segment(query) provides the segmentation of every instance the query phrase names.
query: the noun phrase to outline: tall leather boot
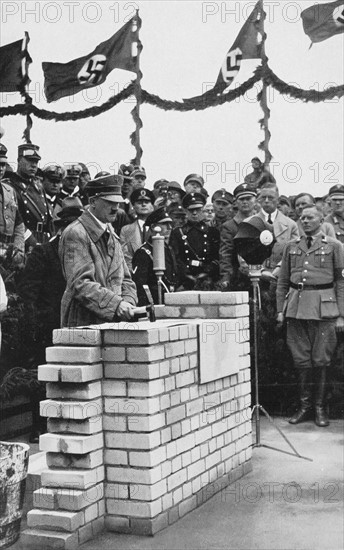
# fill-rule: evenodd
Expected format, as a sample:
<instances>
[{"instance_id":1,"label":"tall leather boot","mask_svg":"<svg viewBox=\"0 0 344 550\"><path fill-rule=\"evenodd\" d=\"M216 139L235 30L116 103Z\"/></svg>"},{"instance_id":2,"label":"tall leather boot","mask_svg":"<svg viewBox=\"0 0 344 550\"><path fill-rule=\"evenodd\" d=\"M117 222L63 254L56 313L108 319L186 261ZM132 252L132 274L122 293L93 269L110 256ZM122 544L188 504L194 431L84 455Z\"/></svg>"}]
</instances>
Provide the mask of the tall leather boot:
<instances>
[{"instance_id":1,"label":"tall leather boot","mask_svg":"<svg viewBox=\"0 0 344 550\"><path fill-rule=\"evenodd\" d=\"M299 374L298 372L299 380L300 404L299 408L293 416L289 420L289 424L297 424L305 421L311 419L312 401L311 383L312 371L311 367L304 369L299 369Z\"/></svg>"},{"instance_id":2,"label":"tall leather boot","mask_svg":"<svg viewBox=\"0 0 344 550\"><path fill-rule=\"evenodd\" d=\"M329 420L325 410L325 402L326 380L326 367L317 369L316 376L317 376L316 381L315 407L315 424L320 427L327 427L329 424Z\"/></svg>"}]
</instances>

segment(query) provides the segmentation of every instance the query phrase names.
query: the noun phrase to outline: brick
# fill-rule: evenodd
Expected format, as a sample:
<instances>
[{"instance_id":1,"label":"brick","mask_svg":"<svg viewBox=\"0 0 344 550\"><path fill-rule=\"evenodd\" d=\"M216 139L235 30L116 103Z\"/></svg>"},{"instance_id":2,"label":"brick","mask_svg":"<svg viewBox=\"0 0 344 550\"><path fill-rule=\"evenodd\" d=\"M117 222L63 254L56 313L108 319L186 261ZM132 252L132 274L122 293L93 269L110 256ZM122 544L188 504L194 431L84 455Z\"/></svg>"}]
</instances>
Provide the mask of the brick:
<instances>
[{"instance_id":1,"label":"brick","mask_svg":"<svg viewBox=\"0 0 344 550\"><path fill-rule=\"evenodd\" d=\"M100 347L93 347L61 346L55 346L53 347L46 347L46 361L53 363L64 363L68 364L75 363L84 363L88 364L100 362L101 358L101 351Z\"/></svg>"},{"instance_id":2,"label":"brick","mask_svg":"<svg viewBox=\"0 0 344 550\"><path fill-rule=\"evenodd\" d=\"M105 519L105 526L108 531L112 531L122 533L127 533L131 532L130 526L129 523L129 518L124 517L107 515Z\"/></svg>"},{"instance_id":3,"label":"brick","mask_svg":"<svg viewBox=\"0 0 344 550\"><path fill-rule=\"evenodd\" d=\"M166 361L164 361L160 362L159 369L159 376L162 378L168 376L170 371L170 361L168 360Z\"/></svg>"},{"instance_id":4,"label":"brick","mask_svg":"<svg viewBox=\"0 0 344 550\"><path fill-rule=\"evenodd\" d=\"M168 327L169 335L169 341L174 341L179 340L179 326L173 326L169 328Z\"/></svg>"},{"instance_id":5,"label":"brick","mask_svg":"<svg viewBox=\"0 0 344 550\"><path fill-rule=\"evenodd\" d=\"M188 324L186 324L178 327L179 333L179 340L187 339L189 336L189 329Z\"/></svg>"},{"instance_id":6,"label":"brick","mask_svg":"<svg viewBox=\"0 0 344 550\"><path fill-rule=\"evenodd\" d=\"M150 364L129 364L125 363L121 364L111 363L104 363L104 374L105 378L114 379L136 379L154 379L159 378L160 374L160 366L159 362Z\"/></svg>"},{"instance_id":7,"label":"brick","mask_svg":"<svg viewBox=\"0 0 344 550\"><path fill-rule=\"evenodd\" d=\"M106 432L105 435L106 447L119 448L134 449L151 449L160 445L160 432L144 433L128 433Z\"/></svg>"},{"instance_id":8,"label":"brick","mask_svg":"<svg viewBox=\"0 0 344 550\"><path fill-rule=\"evenodd\" d=\"M109 449L105 448L104 451L104 464L107 465L128 465L128 452L126 451L113 449Z\"/></svg>"},{"instance_id":9,"label":"brick","mask_svg":"<svg viewBox=\"0 0 344 550\"><path fill-rule=\"evenodd\" d=\"M185 404L175 407L171 409L166 412L166 424L170 425L171 424L179 421L185 418Z\"/></svg>"},{"instance_id":10,"label":"brick","mask_svg":"<svg viewBox=\"0 0 344 550\"><path fill-rule=\"evenodd\" d=\"M144 467L153 467L165 461L167 456L166 451L166 446L161 446L157 448L148 452L144 452L132 451L129 452L129 462L131 466Z\"/></svg>"},{"instance_id":11,"label":"brick","mask_svg":"<svg viewBox=\"0 0 344 550\"><path fill-rule=\"evenodd\" d=\"M151 363L149 362L158 361L164 358L164 345L156 345L149 347L127 348L127 358L128 362Z\"/></svg>"},{"instance_id":12,"label":"brick","mask_svg":"<svg viewBox=\"0 0 344 550\"><path fill-rule=\"evenodd\" d=\"M102 395L105 396L115 397L116 396L124 397L127 396L127 385L125 381L119 380L115 382L112 380L102 380Z\"/></svg>"},{"instance_id":13,"label":"brick","mask_svg":"<svg viewBox=\"0 0 344 550\"><path fill-rule=\"evenodd\" d=\"M181 309L180 307L172 306L168 306L158 305L160 306L155 306L155 311L157 320L158 319L170 319L175 318L179 319L181 315Z\"/></svg>"},{"instance_id":14,"label":"brick","mask_svg":"<svg viewBox=\"0 0 344 550\"><path fill-rule=\"evenodd\" d=\"M93 534L93 537L96 537L102 533L104 529L105 525L105 518L103 517L98 517L97 519L91 522ZM101 500L98 504L99 508L101 505ZM104 503L104 508L105 506L105 501Z\"/></svg>"},{"instance_id":15,"label":"brick","mask_svg":"<svg viewBox=\"0 0 344 550\"><path fill-rule=\"evenodd\" d=\"M130 499L135 500L152 501L158 498L163 496L167 491L167 484L166 479L162 479L162 480L152 485L146 485L138 484L130 486Z\"/></svg>"},{"instance_id":16,"label":"brick","mask_svg":"<svg viewBox=\"0 0 344 550\"><path fill-rule=\"evenodd\" d=\"M108 513L115 513L121 515L134 516L138 518L142 517L151 518L159 514L162 510L162 505L161 498L151 502L120 501L114 501L107 499L107 507Z\"/></svg>"},{"instance_id":17,"label":"brick","mask_svg":"<svg viewBox=\"0 0 344 550\"><path fill-rule=\"evenodd\" d=\"M185 436L184 436L176 441L177 450L176 454L181 454L191 449L195 446L195 433L191 433Z\"/></svg>"},{"instance_id":18,"label":"brick","mask_svg":"<svg viewBox=\"0 0 344 550\"><path fill-rule=\"evenodd\" d=\"M194 319L215 319L219 317L218 312L218 306L207 305L209 306L186 306L182 308L181 315L183 319L187 318ZM227 306L230 307L232 306Z\"/></svg>"},{"instance_id":19,"label":"brick","mask_svg":"<svg viewBox=\"0 0 344 550\"><path fill-rule=\"evenodd\" d=\"M167 444L166 449L166 455L168 459L169 459L176 456L176 443L175 441L171 441L171 442Z\"/></svg>"},{"instance_id":20,"label":"brick","mask_svg":"<svg viewBox=\"0 0 344 550\"><path fill-rule=\"evenodd\" d=\"M219 317L222 318L232 318L247 317L249 314L249 305L247 304L243 304L239 305L229 305L219 306Z\"/></svg>"},{"instance_id":21,"label":"brick","mask_svg":"<svg viewBox=\"0 0 344 550\"><path fill-rule=\"evenodd\" d=\"M197 507L197 499L196 495L191 496L191 497L184 501L179 504L179 516L182 517Z\"/></svg>"},{"instance_id":22,"label":"brick","mask_svg":"<svg viewBox=\"0 0 344 550\"><path fill-rule=\"evenodd\" d=\"M227 292L225 293L213 291L211 292L204 292L200 293L200 304L205 305L212 305L237 304L237 298L236 293L232 292Z\"/></svg>"},{"instance_id":23,"label":"brick","mask_svg":"<svg viewBox=\"0 0 344 550\"><path fill-rule=\"evenodd\" d=\"M182 469L182 460L181 456L176 456L176 457L172 459L172 473L174 473Z\"/></svg>"},{"instance_id":24,"label":"brick","mask_svg":"<svg viewBox=\"0 0 344 550\"><path fill-rule=\"evenodd\" d=\"M166 305L178 305L199 304L201 299L199 298L201 293L198 291L184 291L182 292L166 294L164 298Z\"/></svg>"},{"instance_id":25,"label":"brick","mask_svg":"<svg viewBox=\"0 0 344 550\"><path fill-rule=\"evenodd\" d=\"M188 339L190 340L185 340L185 352L186 354L191 353L193 353L198 351L198 343L197 339ZM191 368L191 363L190 366Z\"/></svg>"},{"instance_id":26,"label":"brick","mask_svg":"<svg viewBox=\"0 0 344 550\"><path fill-rule=\"evenodd\" d=\"M129 431L142 432L151 432L159 429L165 426L165 413L158 413L158 414L146 416L128 416L128 427Z\"/></svg>"},{"instance_id":27,"label":"brick","mask_svg":"<svg viewBox=\"0 0 344 550\"><path fill-rule=\"evenodd\" d=\"M53 345L71 345L78 346L76 345L87 346L99 346L102 344L101 337L101 331L98 329L93 329L86 327L78 328L78 327L71 328L60 328L53 330Z\"/></svg>"},{"instance_id":28,"label":"brick","mask_svg":"<svg viewBox=\"0 0 344 550\"><path fill-rule=\"evenodd\" d=\"M87 469L94 468L103 464L103 450L99 448L99 450L88 453L84 455L78 455L49 452L46 453L47 464L49 468L76 468Z\"/></svg>"},{"instance_id":29,"label":"brick","mask_svg":"<svg viewBox=\"0 0 344 550\"><path fill-rule=\"evenodd\" d=\"M40 436L40 450L50 452L76 454L84 454L99 449L103 446L103 435L102 433L90 435L86 435L52 434L47 433Z\"/></svg>"},{"instance_id":30,"label":"brick","mask_svg":"<svg viewBox=\"0 0 344 550\"><path fill-rule=\"evenodd\" d=\"M38 368L38 378L40 381L51 382L59 382L80 383L103 378L103 367L101 363L94 363L96 364L82 365L78 365L76 364L72 366L68 365L54 364L50 364L40 365Z\"/></svg>"},{"instance_id":31,"label":"brick","mask_svg":"<svg viewBox=\"0 0 344 550\"><path fill-rule=\"evenodd\" d=\"M42 509L53 510L57 508L57 501L55 497L56 491L52 489L45 488L41 488L34 491L33 494L33 507Z\"/></svg>"},{"instance_id":32,"label":"brick","mask_svg":"<svg viewBox=\"0 0 344 550\"><path fill-rule=\"evenodd\" d=\"M103 483L98 484L83 490L67 489L56 489L56 499L58 508L66 510L72 510L74 511L81 510L93 503L98 501L104 497L104 487Z\"/></svg>"},{"instance_id":33,"label":"brick","mask_svg":"<svg viewBox=\"0 0 344 550\"><path fill-rule=\"evenodd\" d=\"M164 410L170 407L171 405L171 399L169 394L165 394L160 397L160 410Z\"/></svg>"},{"instance_id":34,"label":"brick","mask_svg":"<svg viewBox=\"0 0 344 550\"><path fill-rule=\"evenodd\" d=\"M186 414L187 416L191 416L202 412L203 410L203 399L202 397L200 398L190 402L186 403Z\"/></svg>"},{"instance_id":35,"label":"brick","mask_svg":"<svg viewBox=\"0 0 344 550\"><path fill-rule=\"evenodd\" d=\"M128 345L132 346L137 345L151 345L159 342L160 331L165 329L158 328L154 328L142 330L141 331L138 325L138 330L116 330L115 328L111 330L105 330L103 336L105 346L112 345Z\"/></svg>"},{"instance_id":36,"label":"brick","mask_svg":"<svg viewBox=\"0 0 344 550\"><path fill-rule=\"evenodd\" d=\"M100 380L95 382L79 384L53 383L48 383L46 386L46 394L47 398L55 398L72 399L89 400L94 399L101 396L102 393L101 388L101 384Z\"/></svg>"},{"instance_id":37,"label":"brick","mask_svg":"<svg viewBox=\"0 0 344 550\"><path fill-rule=\"evenodd\" d=\"M175 390L170 393L170 406L173 407L180 404L181 402L181 390Z\"/></svg>"},{"instance_id":38,"label":"brick","mask_svg":"<svg viewBox=\"0 0 344 550\"><path fill-rule=\"evenodd\" d=\"M114 397L116 398L105 397L104 402L105 412L115 414L125 414L129 416L138 415L142 415L153 414L159 412L160 408L160 401L159 397L141 398L143 399L135 398L126 398Z\"/></svg>"},{"instance_id":39,"label":"brick","mask_svg":"<svg viewBox=\"0 0 344 550\"><path fill-rule=\"evenodd\" d=\"M79 545L80 545L92 539L93 538L93 534L92 525L89 523L79 528L78 533L79 541Z\"/></svg>"},{"instance_id":40,"label":"brick","mask_svg":"<svg viewBox=\"0 0 344 550\"><path fill-rule=\"evenodd\" d=\"M174 440L178 438L182 435L182 432L181 423L177 423L172 426L172 439Z\"/></svg>"},{"instance_id":41,"label":"brick","mask_svg":"<svg viewBox=\"0 0 344 550\"><path fill-rule=\"evenodd\" d=\"M118 499L122 499L126 500L129 499L129 489L130 485L128 484L112 483L107 483L105 489L105 495L106 499L112 499L116 500Z\"/></svg>"},{"instance_id":42,"label":"brick","mask_svg":"<svg viewBox=\"0 0 344 550\"><path fill-rule=\"evenodd\" d=\"M119 467L107 466L107 482L124 483L129 483L151 485L158 482L162 479L161 470L161 466L159 465L148 469Z\"/></svg>"},{"instance_id":43,"label":"brick","mask_svg":"<svg viewBox=\"0 0 344 550\"><path fill-rule=\"evenodd\" d=\"M158 379L159 380L150 381L134 382L128 381L128 397L150 397L164 393L165 387L164 380Z\"/></svg>"},{"instance_id":44,"label":"brick","mask_svg":"<svg viewBox=\"0 0 344 550\"><path fill-rule=\"evenodd\" d=\"M110 431L123 432L128 431L128 417L123 415L115 414L109 415L111 414L103 414L103 431Z\"/></svg>"},{"instance_id":45,"label":"brick","mask_svg":"<svg viewBox=\"0 0 344 550\"><path fill-rule=\"evenodd\" d=\"M173 358L171 361L170 366L170 370L171 374L178 372L181 370L180 367L180 362L181 358Z\"/></svg>"},{"instance_id":46,"label":"brick","mask_svg":"<svg viewBox=\"0 0 344 550\"><path fill-rule=\"evenodd\" d=\"M45 511L43 510L36 509L28 511L27 520L28 527L43 529L54 529L64 531L73 532L84 523L84 516L82 512L53 511Z\"/></svg>"},{"instance_id":47,"label":"brick","mask_svg":"<svg viewBox=\"0 0 344 550\"><path fill-rule=\"evenodd\" d=\"M212 468L214 465L218 464L221 460L221 454L220 450L219 450L205 458L205 468L208 469Z\"/></svg>"},{"instance_id":48,"label":"brick","mask_svg":"<svg viewBox=\"0 0 344 550\"><path fill-rule=\"evenodd\" d=\"M47 425L47 431L50 433L72 433L90 435L102 431L103 424L101 415L82 420L62 419L52 418L48 418Z\"/></svg>"},{"instance_id":49,"label":"brick","mask_svg":"<svg viewBox=\"0 0 344 550\"><path fill-rule=\"evenodd\" d=\"M93 503L95 504L92 504L85 509L84 512L85 523L88 523L94 520L98 517L98 507L97 503Z\"/></svg>"},{"instance_id":50,"label":"brick","mask_svg":"<svg viewBox=\"0 0 344 550\"><path fill-rule=\"evenodd\" d=\"M95 485L104 479L104 467L99 467L91 470L51 470L43 470L41 473L41 482L43 487L73 488L81 490L86 489L93 485Z\"/></svg>"},{"instance_id":51,"label":"brick","mask_svg":"<svg viewBox=\"0 0 344 550\"><path fill-rule=\"evenodd\" d=\"M41 549L44 550L74 550L78 548L79 544L77 532L73 533L64 533L51 530L27 529L21 533L20 542L23 548L37 550Z\"/></svg>"},{"instance_id":52,"label":"brick","mask_svg":"<svg viewBox=\"0 0 344 550\"><path fill-rule=\"evenodd\" d=\"M182 356L184 357L180 357L180 369L181 371L185 371L185 370L189 369L190 364L189 361L189 356Z\"/></svg>"},{"instance_id":53,"label":"brick","mask_svg":"<svg viewBox=\"0 0 344 550\"><path fill-rule=\"evenodd\" d=\"M183 497L183 492L182 487L180 487L174 491L173 492L172 496L173 498L173 504L176 505L180 502L182 501Z\"/></svg>"},{"instance_id":54,"label":"brick","mask_svg":"<svg viewBox=\"0 0 344 550\"><path fill-rule=\"evenodd\" d=\"M108 347L103 347L102 351L102 355L103 361L120 362L124 362L126 358L126 348L124 347L112 347L106 346Z\"/></svg>"},{"instance_id":55,"label":"brick","mask_svg":"<svg viewBox=\"0 0 344 550\"><path fill-rule=\"evenodd\" d=\"M187 467L187 479L189 480L202 474L205 470L205 459L203 458L198 461L194 463Z\"/></svg>"},{"instance_id":56,"label":"brick","mask_svg":"<svg viewBox=\"0 0 344 550\"><path fill-rule=\"evenodd\" d=\"M165 392L170 392L175 389L176 383L175 377L173 376L169 376L164 380L165 388Z\"/></svg>"},{"instance_id":57,"label":"brick","mask_svg":"<svg viewBox=\"0 0 344 550\"><path fill-rule=\"evenodd\" d=\"M169 476L167 480L168 487L168 491L170 491L181 485L186 482L187 476L186 472L185 470L181 470Z\"/></svg>"},{"instance_id":58,"label":"brick","mask_svg":"<svg viewBox=\"0 0 344 550\"><path fill-rule=\"evenodd\" d=\"M167 358L174 357L180 355L184 355L185 349L184 342L183 340L181 341L169 342L165 344L165 357Z\"/></svg>"},{"instance_id":59,"label":"brick","mask_svg":"<svg viewBox=\"0 0 344 550\"><path fill-rule=\"evenodd\" d=\"M195 381L195 373L193 370L189 370L191 371L188 371L176 374L176 384L177 388L188 385L193 384Z\"/></svg>"}]
</instances>

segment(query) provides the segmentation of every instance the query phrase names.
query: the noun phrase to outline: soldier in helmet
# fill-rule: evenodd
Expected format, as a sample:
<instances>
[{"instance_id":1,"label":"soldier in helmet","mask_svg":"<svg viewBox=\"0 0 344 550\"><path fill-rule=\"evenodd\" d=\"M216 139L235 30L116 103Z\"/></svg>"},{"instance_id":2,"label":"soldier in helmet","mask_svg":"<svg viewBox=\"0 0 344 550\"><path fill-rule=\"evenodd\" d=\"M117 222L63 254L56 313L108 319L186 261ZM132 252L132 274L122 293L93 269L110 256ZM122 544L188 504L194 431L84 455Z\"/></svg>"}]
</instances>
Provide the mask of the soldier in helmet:
<instances>
[{"instance_id":1,"label":"soldier in helmet","mask_svg":"<svg viewBox=\"0 0 344 550\"><path fill-rule=\"evenodd\" d=\"M17 265L23 264L24 258L24 225L19 211L16 194L8 179L3 178L6 170L7 158L7 149L4 145L0 143L0 258L8 257L9 251L11 254L11 260Z\"/></svg>"},{"instance_id":2,"label":"soldier in helmet","mask_svg":"<svg viewBox=\"0 0 344 550\"><path fill-rule=\"evenodd\" d=\"M223 188L214 192L211 200L214 208L214 217L210 225L217 227L220 231L222 224L233 218L233 206L234 196Z\"/></svg>"},{"instance_id":3,"label":"soldier in helmet","mask_svg":"<svg viewBox=\"0 0 344 550\"><path fill-rule=\"evenodd\" d=\"M25 234L25 240L26 250L38 243L47 242L52 234L52 220L48 204L43 187L36 177L38 167L38 163L41 158L39 154L39 146L31 144L24 144L18 146L18 163L17 172L10 174L11 183L17 194L19 209L21 215L26 229Z\"/></svg>"},{"instance_id":4,"label":"soldier in helmet","mask_svg":"<svg viewBox=\"0 0 344 550\"><path fill-rule=\"evenodd\" d=\"M204 187L204 180L202 176L197 174L190 174L185 178L184 183L185 192L188 193L201 193L201 192Z\"/></svg>"},{"instance_id":5,"label":"soldier in helmet","mask_svg":"<svg viewBox=\"0 0 344 550\"><path fill-rule=\"evenodd\" d=\"M219 248L220 238L219 231L214 227L209 227L204 221L203 209L207 200L202 193L187 193L183 200L183 206L187 212L187 221L184 226L173 229L170 242L178 262L178 271L181 283L185 289L205 289L210 290L219 276Z\"/></svg>"}]
</instances>

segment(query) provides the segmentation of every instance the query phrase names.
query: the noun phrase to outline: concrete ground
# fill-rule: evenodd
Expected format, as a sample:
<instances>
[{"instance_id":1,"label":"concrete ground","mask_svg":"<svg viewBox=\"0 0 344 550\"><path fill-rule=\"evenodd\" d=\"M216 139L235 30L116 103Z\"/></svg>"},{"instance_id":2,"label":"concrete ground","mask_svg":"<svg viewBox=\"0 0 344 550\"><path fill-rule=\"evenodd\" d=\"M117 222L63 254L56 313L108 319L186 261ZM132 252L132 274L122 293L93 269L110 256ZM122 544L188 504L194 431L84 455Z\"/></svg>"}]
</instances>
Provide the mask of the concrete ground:
<instances>
[{"instance_id":1,"label":"concrete ground","mask_svg":"<svg viewBox=\"0 0 344 550\"><path fill-rule=\"evenodd\" d=\"M106 532L96 539L81 546L82 550L133 550L137 549L172 550L231 549L254 550L342 550L344 546L344 513L343 497L344 475L344 420L332 420L329 428L317 428L312 421L291 427L285 419L279 418L274 420L299 453L313 460L307 461L263 446L253 449L253 471L239 481L220 492L196 510L190 513L173 525L151 537L132 536ZM261 443L289 451L289 447L278 432L263 416L261 426ZM12 550L25 550L19 541Z\"/></svg>"}]
</instances>

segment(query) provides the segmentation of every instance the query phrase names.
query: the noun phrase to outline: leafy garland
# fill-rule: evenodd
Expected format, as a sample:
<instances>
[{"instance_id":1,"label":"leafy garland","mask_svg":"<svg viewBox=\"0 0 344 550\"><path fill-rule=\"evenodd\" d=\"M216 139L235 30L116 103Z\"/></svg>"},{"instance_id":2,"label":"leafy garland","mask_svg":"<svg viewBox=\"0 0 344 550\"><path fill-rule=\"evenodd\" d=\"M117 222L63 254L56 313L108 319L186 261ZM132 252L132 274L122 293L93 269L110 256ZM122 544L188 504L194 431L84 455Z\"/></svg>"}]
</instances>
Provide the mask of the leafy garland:
<instances>
[{"instance_id":1,"label":"leafy garland","mask_svg":"<svg viewBox=\"0 0 344 550\"><path fill-rule=\"evenodd\" d=\"M344 94L344 85L330 87L322 92L314 89L307 90L288 84L281 80L266 64L258 67L251 78L233 90L221 95L211 91L199 97L186 99L182 101L165 100L156 95L150 93L145 90L141 90L141 102L148 104L167 111L173 110L183 112L194 110L202 110L231 102L242 96L261 79L266 85L271 86L280 93L302 101L318 103L336 98L341 98ZM41 119L60 121L74 121L89 117L93 117L105 112L133 95L135 87L135 80L126 87L103 104L79 111L60 113L38 108L30 102L7 107L0 107L0 117L9 116L20 114L27 116L32 114Z\"/></svg>"}]
</instances>

